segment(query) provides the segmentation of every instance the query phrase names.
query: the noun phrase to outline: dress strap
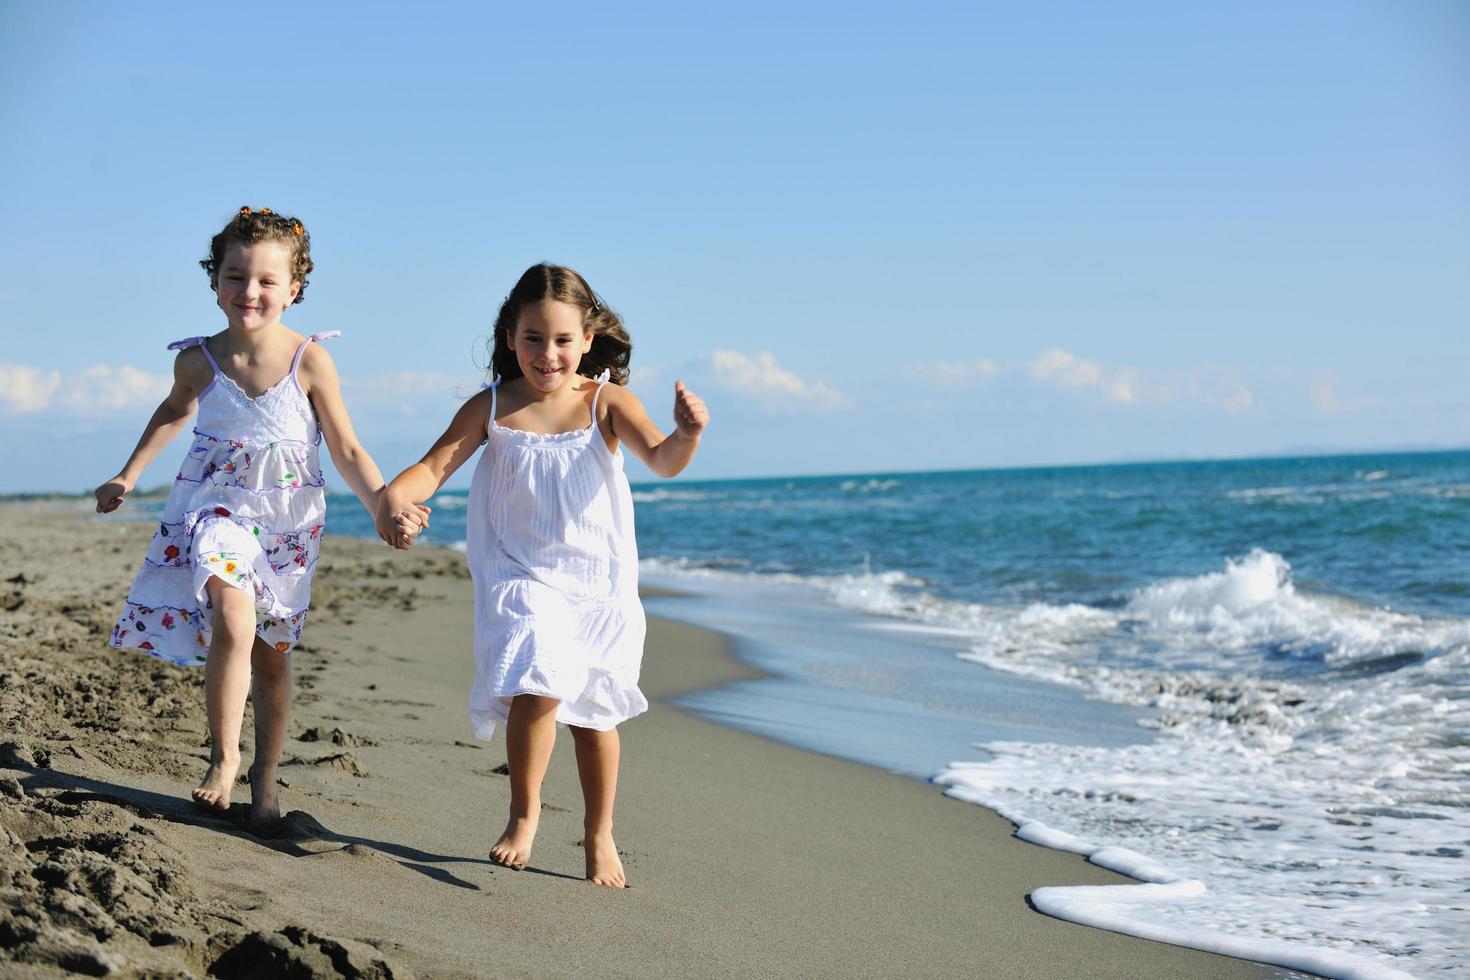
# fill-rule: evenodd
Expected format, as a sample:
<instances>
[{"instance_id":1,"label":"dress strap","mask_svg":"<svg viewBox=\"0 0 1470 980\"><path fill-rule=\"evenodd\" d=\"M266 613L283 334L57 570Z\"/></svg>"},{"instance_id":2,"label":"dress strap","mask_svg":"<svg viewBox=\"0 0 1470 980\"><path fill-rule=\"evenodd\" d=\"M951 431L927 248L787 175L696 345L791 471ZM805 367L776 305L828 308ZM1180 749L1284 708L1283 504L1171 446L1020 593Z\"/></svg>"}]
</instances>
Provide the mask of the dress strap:
<instances>
[{"instance_id":1,"label":"dress strap","mask_svg":"<svg viewBox=\"0 0 1470 980\"><path fill-rule=\"evenodd\" d=\"M294 377L301 360L308 346L314 342L320 343L322 341L341 336L341 330L331 330L311 334L299 347L292 361L291 372Z\"/></svg>"},{"instance_id":2,"label":"dress strap","mask_svg":"<svg viewBox=\"0 0 1470 980\"><path fill-rule=\"evenodd\" d=\"M593 424L597 425L597 406L600 395L603 388L610 380L610 369L606 368L594 379L598 386L591 405L591 419Z\"/></svg>"},{"instance_id":3,"label":"dress strap","mask_svg":"<svg viewBox=\"0 0 1470 980\"><path fill-rule=\"evenodd\" d=\"M488 419L487 430L495 427L496 423L496 419L498 388L502 380L499 375L495 375L489 383L483 386L490 389L492 394L492 402Z\"/></svg>"},{"instance_id":4,"label":"dress strap","mask_svg":"<svg viewBox=\"0 0 1470 980\"><path fill-rule=\"evenodd\" d=\"M222 374L221 370L207 346L207 336L197 336L176 341L167 345L167 350L182 350L194 346L199 346L216 376Z\"/></svg>"}]
</instances>

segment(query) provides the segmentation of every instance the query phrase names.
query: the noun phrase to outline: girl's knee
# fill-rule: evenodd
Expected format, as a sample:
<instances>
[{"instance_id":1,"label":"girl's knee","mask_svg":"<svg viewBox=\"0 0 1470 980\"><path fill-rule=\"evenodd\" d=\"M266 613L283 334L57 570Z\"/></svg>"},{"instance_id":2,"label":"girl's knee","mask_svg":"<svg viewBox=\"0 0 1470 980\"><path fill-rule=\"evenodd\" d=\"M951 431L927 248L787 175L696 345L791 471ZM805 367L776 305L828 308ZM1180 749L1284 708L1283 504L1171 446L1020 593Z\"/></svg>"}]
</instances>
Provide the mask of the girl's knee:
<instances>
[{"instance_id":1,"label":"girl's knee","mask_svg":"<svg viewBox=\"0 0 1470 980\"><path fill-rule=\"evenodd\" d=\"M290 654L277 651L258 636L252 649L252 669L255 674L268 680L290 677Z\"/></svg>"},{"instance_id":2,"label":"girl's knee","mask_svg":"<svg viewBox=\"0 0 1470 980\"><path fill-rule=\"evenodd\" d=\"M574 726L568 726L574 739L579 742L600 743L617 737L617 728L603 730Z\"/></svg>"},{"instance_id":3,"label":"girl's knee","mask_svg":"<svg viewBox=\"0 0 1470 980\"><path fill-rule=\"evenodd\" d=\"M244 595L243 590L231 585L217 575L212 574L206 579L204 587L206 594L212 603L216 604L233 601L226 597L233 593Z\"/></svg>"},{"instance_id":4,"label":"girl's knee","mask_svg":"<svg viewBox=\"0 0 1470 980\"><path fill-rule=\"evenodd\" d=\"M517 694L512 699L512 707L518 707L539 714L556 710L560 704L559 699L539 695L527 694Z\"/></svg>"},{"instance_id":5,"label":"girl's knee","mask_svg":"<svg viewBox=\"0 0 1470 980\"><path fill-rule=\"evenodd\" d=\"M205 585L205 591L212 609L214 618L232 625L248 620L253 624L254 618L254 598L242 590L228 584L216 576L210 576Z\"/></svg>"}]
</instances>

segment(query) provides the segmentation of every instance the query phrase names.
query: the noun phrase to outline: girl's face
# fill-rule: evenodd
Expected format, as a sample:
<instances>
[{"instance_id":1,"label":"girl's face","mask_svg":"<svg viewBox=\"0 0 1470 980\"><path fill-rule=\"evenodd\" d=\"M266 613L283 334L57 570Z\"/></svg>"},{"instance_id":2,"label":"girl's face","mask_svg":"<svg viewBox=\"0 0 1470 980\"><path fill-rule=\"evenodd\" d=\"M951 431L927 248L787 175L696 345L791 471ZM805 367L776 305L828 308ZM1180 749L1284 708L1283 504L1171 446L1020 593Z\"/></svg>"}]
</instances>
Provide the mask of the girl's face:
<instances>
[{"instance_id":1,"label":"girl's face","mask_svg":"<svg viewBox=\"0 0 1470 980\"><path fill-rule=\"evenodd\" d=\"M529 384L536 390L545 393L556 391L574 378L582 357L590 348L593 338L592 332L584 332L580 307L554 300L546 300L522 307L514 331L508 339L508 344Z\"/></svg>"},{"instance_id":2,"label":"girl's face","mask_svg":"<svg viewBox=\"0 0 1470 980\"><path fill-rule=\"evenodd\" d=\"M278 322L281 315L294 301L301 285L292 280L290 272L291 253L286 247L276 242L265 241L252 244L235 243L227 251L218 273L216 289L219 303L232 328L256 330Z\"/></svg>"}]
</instances>

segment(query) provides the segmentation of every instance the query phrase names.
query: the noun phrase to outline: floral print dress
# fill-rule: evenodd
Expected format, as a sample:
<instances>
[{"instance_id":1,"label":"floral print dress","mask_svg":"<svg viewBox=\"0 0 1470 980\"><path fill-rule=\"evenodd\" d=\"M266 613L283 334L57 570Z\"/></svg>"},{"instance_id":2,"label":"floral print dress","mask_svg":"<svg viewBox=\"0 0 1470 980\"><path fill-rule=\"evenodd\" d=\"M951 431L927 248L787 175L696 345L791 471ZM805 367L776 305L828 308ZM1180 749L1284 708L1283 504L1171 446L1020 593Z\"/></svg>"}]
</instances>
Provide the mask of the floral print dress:
<instances>
[{"instance_id":1,"label":"floral print dress","mask_svg":"<svg viewBox=\"0 0 1470 980\"><path fill-rule=\"evenodd\" d=\"M110 639L112 647L138 649L180 665L200 665L207 656L211 633L211 608L206 586L211 575L254 596L258 636L280 653L286 653L298 642L310 600L310 585L325 524L325 486L319 465L320 425L296 375L307 345L340 334L334 331L312 335L297 351L289 374L254 399L222 372L200 336L169 344L170 351L199 345L216 374L199 399L193 441Z\"/></svg>"}]
</instances>

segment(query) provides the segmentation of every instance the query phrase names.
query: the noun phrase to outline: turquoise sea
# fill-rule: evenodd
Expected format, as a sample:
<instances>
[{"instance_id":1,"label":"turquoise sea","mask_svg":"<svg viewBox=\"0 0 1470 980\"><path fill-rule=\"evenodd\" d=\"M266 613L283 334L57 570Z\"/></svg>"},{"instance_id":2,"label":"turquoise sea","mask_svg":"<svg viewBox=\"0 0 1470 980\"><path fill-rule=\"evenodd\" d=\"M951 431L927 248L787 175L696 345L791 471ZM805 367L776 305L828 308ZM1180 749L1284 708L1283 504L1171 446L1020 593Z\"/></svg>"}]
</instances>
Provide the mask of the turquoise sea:
<instances>
[{"instance_id":1,"label":"turquoise sea","mask_svg":"<svg viewBox=\"0 0 1470 980\"><path fill-rule=\"evenodd\" d=\"M1001 811L1036 843L1079 850L1148 884L1111 890L1041 889L1032 900L1050 914L1340 976L1445 976L1470 972L1470 484L1470 453L1430 453L666 483L634 486L643 579L686 594L649 600L650 612L722 629L772 677L689 698L685 705L722 721L936 782L939 791ZM463 547L465 494L440 493L426 542ZM331 533L373 536L354 500L334 500Z\"/></svg>"}]
</instances>

